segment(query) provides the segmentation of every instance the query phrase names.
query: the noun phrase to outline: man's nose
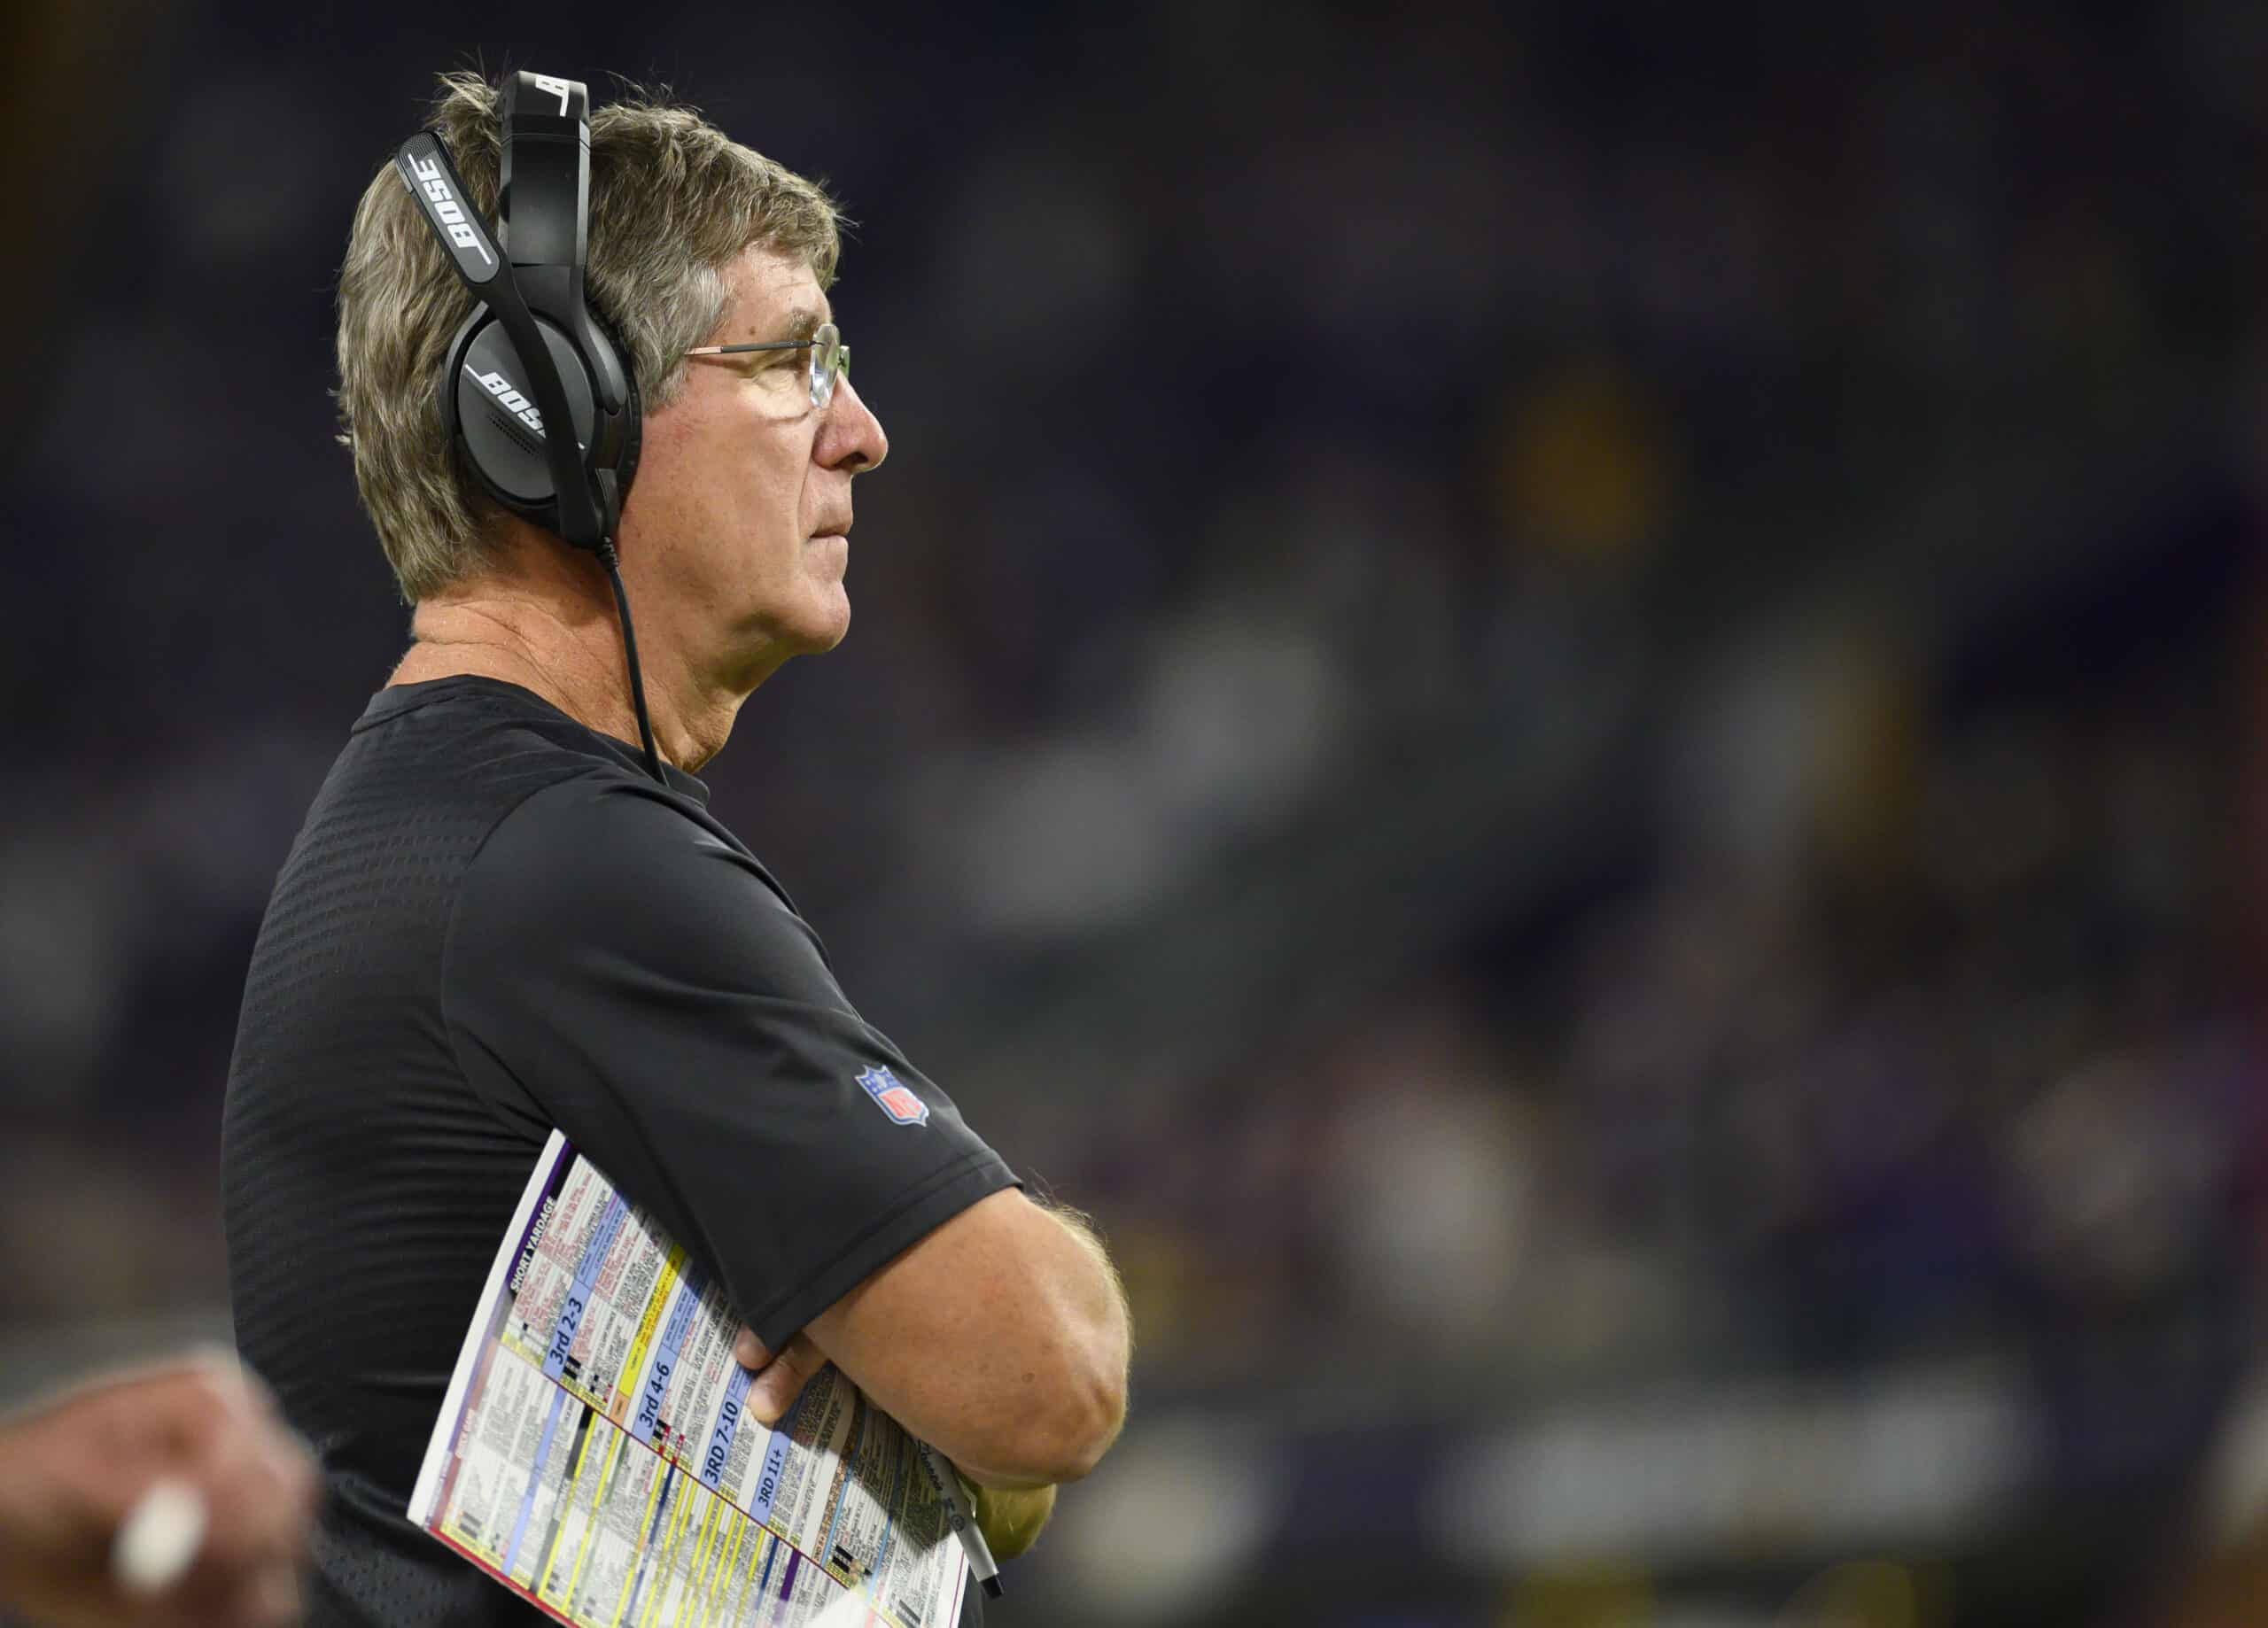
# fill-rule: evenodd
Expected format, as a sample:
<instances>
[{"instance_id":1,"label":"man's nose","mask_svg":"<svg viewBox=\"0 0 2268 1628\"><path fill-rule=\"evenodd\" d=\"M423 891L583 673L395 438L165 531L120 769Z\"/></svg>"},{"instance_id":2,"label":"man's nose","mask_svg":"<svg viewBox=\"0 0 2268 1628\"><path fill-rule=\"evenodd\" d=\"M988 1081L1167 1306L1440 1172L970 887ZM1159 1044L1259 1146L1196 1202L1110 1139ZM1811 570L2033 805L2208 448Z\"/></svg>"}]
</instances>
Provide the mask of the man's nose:
<instances>
[{"instance_id":1,"label":"man's nose","mask_svg":"<svg viewBox=\"0 0 2268 1628\"><path fill-rule=\"evenodd\" d=\"M888 454L888 438L878 419L846 376L838 380L834 397L829 404L817 449L821 466L859 474L879 467Z\"/></svg>"}]
</instances>

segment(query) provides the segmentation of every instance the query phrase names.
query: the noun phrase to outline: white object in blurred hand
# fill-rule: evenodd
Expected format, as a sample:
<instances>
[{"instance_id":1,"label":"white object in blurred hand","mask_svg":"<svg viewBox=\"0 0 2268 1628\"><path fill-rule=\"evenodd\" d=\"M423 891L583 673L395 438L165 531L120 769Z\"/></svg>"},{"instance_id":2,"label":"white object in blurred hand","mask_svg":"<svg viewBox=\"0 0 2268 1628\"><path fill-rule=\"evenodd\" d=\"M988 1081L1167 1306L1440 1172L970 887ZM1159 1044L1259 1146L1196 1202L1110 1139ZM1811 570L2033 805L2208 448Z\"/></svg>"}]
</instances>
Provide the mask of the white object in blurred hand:
<instances>
[{"instance_id":1,"label":"white object in blurred hand","mask_svg":"<svg viewBox=\"0 0 2268 1628\"><path fill-rule=\"evenodd\" d=\"M151 1597L170 1588L186 1574L202 1545L209 1525L209 1511L205 1498L194 1486L176 1477L161 1477L152 1482L133 1506L113 1540L111 1561L113 1578L128 1593Z\"/></svg>"}]
</instances>

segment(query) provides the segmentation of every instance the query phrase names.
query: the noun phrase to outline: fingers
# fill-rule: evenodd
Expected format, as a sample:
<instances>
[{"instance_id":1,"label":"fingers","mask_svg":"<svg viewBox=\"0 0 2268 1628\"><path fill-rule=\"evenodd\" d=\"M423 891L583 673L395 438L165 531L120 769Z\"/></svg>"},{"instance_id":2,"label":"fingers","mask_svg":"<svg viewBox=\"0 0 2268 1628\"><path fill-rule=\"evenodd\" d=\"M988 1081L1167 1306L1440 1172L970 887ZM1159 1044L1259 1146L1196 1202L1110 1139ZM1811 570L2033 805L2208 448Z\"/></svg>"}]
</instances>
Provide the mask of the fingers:
<instances>
[{"instance_id":1,"label":"fingers","mask_svg":"<svg viewBox=\"0 0 2268 1628\"><path fill-rule=\"evenodd\" d=\"M206 1381L214 1428L205 1433L191 1461L183 1467L204 1497L211 1525L187 1575L164 1600L184 1623L245 1624L248 1628L276 1628L297 1619L300 1607L300 1578L319 1483L310 1454L284 1425L265 1392L245 1376L218 1373Z\"/></svg>"},{"instance_id":2,"label":"fingers","mask_svg":"<svg viewBox=\"0 0 2268 1628\"><path fill-rule=\"evenodd\" d=\"M757 1373L750 1388L745 1405L766 1426L774 1424L787 1413L808 1381L827 1361L804 1336L798 1333Z\"/></svg>"},{"instance_id":3,"label":"fingers","mask_svg":"<svg viewBox=\"0 0 2268 1628\"><path fill-rule=\"evenodd\" d=\"M120 1587L131 1595L153 1596L169 1590L187 1572L202 1549L210 1523L210 1508L203 1493L184 1479L171 1475L160 1477L144 1490L113 1537L111 1550L111 1572Z\"/></svg>"},{"instance_id":4,"label":"fingers","mask_svg":"<svg viewBox=\"0 0 2268 1628\"><path fill-rule=\"evenodd\" d=\"M772 1359L772 1353L750 1328L742 1325L736 1336L734 1351L735 1360L742 1367L753 1370L762 1369Z\"/></svg>"},{"instance_id":5,"label":"fingers","mask_svg":"<svg viewBox=\"0 0 2268 1628\"><path fill-rule=\"evenodd\" d=\"M203 1555L174 1599L190 1621L253 1628L276 1628L298 1620L301 1610L301 1586L313 1498L303 1492L293 1470L276 1454L254 1450L216 1469L215 1479L236 1489L237 1502L221 1508Z\"/></svg>"},{"instance_id":6,"label":"fingers","mask_svg":"<svg viewBox=\"0 0 2268 1628\"><path fill-rule=\"evenodd\" d=\"M207 1492L215 1504L213 1542L225 1549L231 1543L255 1555L280 1555L296 1561L307 1549L308 1519L315 1509L315 1461L266 1402L244 1392L245 1403L228 1419L203 1463Z\"/></svg>"}]
</instances>

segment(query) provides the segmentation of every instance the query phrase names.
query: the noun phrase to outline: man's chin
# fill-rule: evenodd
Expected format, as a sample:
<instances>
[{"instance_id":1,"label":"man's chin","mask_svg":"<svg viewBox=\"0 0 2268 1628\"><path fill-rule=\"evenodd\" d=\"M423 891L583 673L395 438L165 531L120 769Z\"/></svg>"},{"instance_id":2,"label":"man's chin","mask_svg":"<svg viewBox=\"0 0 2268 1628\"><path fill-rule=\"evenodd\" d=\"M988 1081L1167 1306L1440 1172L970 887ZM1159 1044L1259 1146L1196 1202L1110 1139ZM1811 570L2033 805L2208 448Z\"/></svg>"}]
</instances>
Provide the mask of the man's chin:
<instances>
[{"instance_id":1,"label":"man's chin","mask_svg":"<svg viewBox=\"0 0 2268 1628\"><path fill-rule=\"evenodd\" d=\"M810 653L824 653L840 644L848 632L851 613L846 582L849 548L847 538L839 536L814 540L814 546L826 548L830 557L820 569L812 631L816 636L810 646Z\"/></svg>"},{"instance_id":2,"label":"man's chin","mask_svg":"<svg viewBox=\"0 0 2268 1628\"><path fill-rule=\"evenodd\" d=\"M760 630L762 640L779 658L821 654L835 648L846 636L850 620L850 596L839 582L813 586L798 603L774 607L770 613L754 619L750 627L751 633Z\"/></svg>"},{"instance_id":3,"label":"man's chin","mask_svg":"<svg viewBox=\"0 0 2268 1628\"><path fill-rule=\"evenodd\" d=\"M838 585L833 590L832 603L820 609L807 621L796 642L802 654L821 654L831 650L840 644L847 635L851 619L850 605L847 593Z\"/></svg>"}]
</instances>

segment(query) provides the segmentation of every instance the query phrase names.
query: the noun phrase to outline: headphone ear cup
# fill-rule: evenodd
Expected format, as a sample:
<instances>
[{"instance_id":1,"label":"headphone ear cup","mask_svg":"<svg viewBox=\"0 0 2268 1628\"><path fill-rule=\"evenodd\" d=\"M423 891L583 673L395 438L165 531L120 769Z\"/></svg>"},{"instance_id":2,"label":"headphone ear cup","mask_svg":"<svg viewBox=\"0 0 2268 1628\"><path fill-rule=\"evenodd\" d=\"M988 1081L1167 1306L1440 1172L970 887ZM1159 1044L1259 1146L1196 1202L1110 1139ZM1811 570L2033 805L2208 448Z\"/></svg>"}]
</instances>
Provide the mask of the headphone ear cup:
<instances>
[{"instance_id":1,"label":"headphone ear cup","mask_svg":"<svg viewBox=\"0 0 2268 1628\"><path fill-rule=\"evenodd\" d=\"M637 469L642 449L642 398L634 375L625 364L625 407L622 449L617 462L617 489L625 501Z\"/></svg>"},{"instance_id":2,"label":"headphone ear cup","mask_svg":"<svg viewBox=\"0 0 2268 1628\"><path fill-rule=\"evenodd\" d=\"M469 358L494 327L494 319L485 304L477 304L450 339L438 387L445 432L458 458L481 490L508 511L555 532L558 528L558 508L548 472L532 444L511 446L502 438L509 432L484 419L477 427L468 424L459 397ZM625 351L610 324L593 306L591 314L601 342L611 346L625 383L625 407L611 438L617 448L610 461L594 467L612 471L617 515L635 475L642 448L642 398ZM589 373L548 322L542 325L563 382L587 410L596 412ZM500 334L486 345L502 343L502 353L490 360L517 373L516 353ZM483 448L510 467L509 471L493 466Z\"/></svg>"},{"instance_id":3,"label":"headphone ear cup","mask_svg":"<svg viewBox=\"0 0 2268 1628\"><path fill-rule=\"evenodd\" d=\"M485 304L477 302L451 337L437 385L444 433L461 468L468 471L479 490L508 511L548 525L555 525L555 509L547 499L532 502L506 489L491 469L485 467L463 420L457 385L474 343L495 320Z\"/></svg>"},{"instance_id":4,"label":"headphone ear cup","mask_svg":"<svg viewBox=\"0 0 2268 1628\"><path fill-rule=\"evenodd\" d=\"M602 342L611 348L615 363L624 382L625 407L618 430L618 449L612 462L619 503L628 498L642 450L642 396L627 347L623 344L617 329L594 302L588 304L592 324Z\"/></svg>"},{"instance_id":5,"label":"headphone ear cup","mask_svg":"<svg viewBox=\"0 0 2268 1628\"><path fill-rule=\"evenodd\" d=\"M473 462L469 449L463 446L462 431L454 384L475 331L490 314L485 305L477 302L449 339L436 383L436 394L445 436L452 446L463 454L466 464L470 468Z\"/></svg>"}]
</instances>

